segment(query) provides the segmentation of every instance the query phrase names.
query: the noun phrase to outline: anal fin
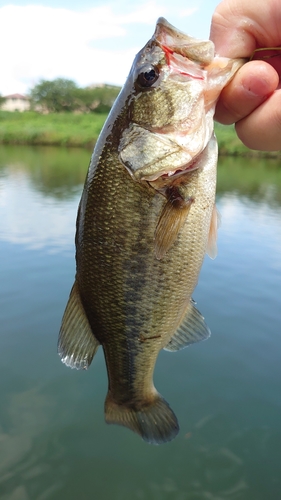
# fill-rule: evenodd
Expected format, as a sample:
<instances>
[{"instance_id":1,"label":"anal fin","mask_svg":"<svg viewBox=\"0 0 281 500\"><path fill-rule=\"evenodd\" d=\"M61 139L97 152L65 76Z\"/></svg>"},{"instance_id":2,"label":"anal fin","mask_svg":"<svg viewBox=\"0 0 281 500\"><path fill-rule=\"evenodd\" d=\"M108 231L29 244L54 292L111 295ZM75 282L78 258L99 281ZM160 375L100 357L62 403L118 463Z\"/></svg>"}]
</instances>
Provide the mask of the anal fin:
<instances>
[{"instance_id":1,"label":"anal fin","mask_svg":"<svg viewBox=\"0 0 281 500\"><path fill-rule=\"evenodd\" d=\"M87 369L91 362L98 348L99 344L92 331L83 306L76 281L75 281L70 294L69 298L63 317L59 335L58 348L58 352L63 363L72 368L81 369Z\"/></svg>"},{"instance_id":2,"label":"anal fin","mask_svg":"<svg viewBox=\"0 0 281 500\"><path fill-rule=\"evenodd\" d=\"M167 345L164 349L170 351L176 351L184 348L194 343L199 342L205 340L209 337L211 333L200 312L197 310L192 301L190 301L187 311L181 324L178 328L173 336Z\"/></svg>"}]
</instances>

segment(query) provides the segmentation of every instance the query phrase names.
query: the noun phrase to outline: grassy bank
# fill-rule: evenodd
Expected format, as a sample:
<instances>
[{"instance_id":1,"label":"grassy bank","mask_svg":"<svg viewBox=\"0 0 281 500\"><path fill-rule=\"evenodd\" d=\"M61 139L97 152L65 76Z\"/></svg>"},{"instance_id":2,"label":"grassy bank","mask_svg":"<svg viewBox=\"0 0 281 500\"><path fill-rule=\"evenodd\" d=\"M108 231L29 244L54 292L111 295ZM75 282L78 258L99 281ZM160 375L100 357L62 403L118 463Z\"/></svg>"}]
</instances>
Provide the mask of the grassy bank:
<instances>
[{"instance_id":1,"label":"grassy bank","mask_svg":"<svg viewBox=\"0 0 281 500\"><path fill-rule=\"evenodd\" d=\"M257 157L262 158L281 158L281 151L266 152L260 151L252 150L248 148L241 142L237 136L235 131L234 126L226 126L216 123L215 124L215 130L218 142L219 149L220 155L252 157L253 158Z\"/></svg>"},{"instance_id":2,"label":"grassy bank","mask_svg":"<svg viewBox=\"0 0 281 500\"><path fill-rule=\"evenodd\" d=\"M56 113L44 115L34 112L8 112L0 111L0 143L5 144L49 145L60 146L71 146L92 147L95 143L105 120L107 115L95 113L89 114Z\"/></svg>"},{"instance_id":3,"label":"grassy bank","mask_svg":"<svg viewBox=\"0 0 281 500\"><path fill-rule=\"evenodd\" d=\"M0 111L0 144L17 144L67 146L86 147L92 148L97 139L103 124L106 118L106 114L93 113L89 114L58 113L43 115L31 111L22 113L16 112L8 112ZM220 155L230 155L269 157L275 158L281 156L279 152L267 153L252 151L245 147L237 137L233 127L216 124L215 128L218 140Z\"/></svg>"}]
</instances>

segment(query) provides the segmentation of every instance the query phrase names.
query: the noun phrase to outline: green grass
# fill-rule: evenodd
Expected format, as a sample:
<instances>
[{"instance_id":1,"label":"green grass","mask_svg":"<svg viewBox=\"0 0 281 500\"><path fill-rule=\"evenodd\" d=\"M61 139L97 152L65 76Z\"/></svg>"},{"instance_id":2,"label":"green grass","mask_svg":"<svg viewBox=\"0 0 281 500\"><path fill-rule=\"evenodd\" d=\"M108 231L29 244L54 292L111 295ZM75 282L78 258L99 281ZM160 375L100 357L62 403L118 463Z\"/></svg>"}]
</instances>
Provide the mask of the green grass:
<instances>
[{"instance_id":1,"label":"green grass","mask_svg":"<svg viewBox=\"0 0 281 500\"><path fill-rule=\"evenodd\" d=\"M53 145L60 146L75 146L92 147L96 141L107 115L95 113L89 114L83 114L63 113L43 115L35 112L8 112L0 111L0 143L5 144Z\"/></svg>"},{"instance_id":2,"label":"green grass","mask_svg":"<svg viewBox=\"0 0 281 500\"><path fill-rule=\"evenodd\" d=\"M281 158L281 152L277 151L267 152L252 150L246 147L240 140L237 136L234 127L234 125L226 126L216 123L215 124L215 130L218 142L219 151L220 155L235 156L255 157L272 158Z\"/></svg>"},{"instance_id":3,"label":"green grass","mask_svg":"<svg viewBox=\"0 0 281 500\"><path fill-rule=\"evenodd\" d=\"M96 113L83 114L65 113L52 113L45 115L30 111L21 113L0 111L0 144L43 145L65 146L88 147L92 148L97 139L107 115ZM215 129L218 141L220 154L225 155L239 156L280 157L280 152L266 153L249 150L242 143L238 138L236 134L233 126L224 126L219 124L215 124Z\"/></svg>"}]
</instances>

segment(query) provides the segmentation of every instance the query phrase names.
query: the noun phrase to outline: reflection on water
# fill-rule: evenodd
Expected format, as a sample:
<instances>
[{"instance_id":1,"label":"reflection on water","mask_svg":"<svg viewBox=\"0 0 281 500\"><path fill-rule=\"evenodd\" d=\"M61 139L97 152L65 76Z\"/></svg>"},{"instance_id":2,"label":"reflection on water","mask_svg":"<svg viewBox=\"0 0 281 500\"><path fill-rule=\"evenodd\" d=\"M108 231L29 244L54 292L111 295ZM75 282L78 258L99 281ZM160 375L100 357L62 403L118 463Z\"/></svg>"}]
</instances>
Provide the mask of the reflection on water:
<instances>
[{"instance_id":1,"label":"reflection on water","mask_svg":"<svg viewBox=\"0 0 281 500\"><path fill-rule=\"evenodd\" d=\"M219 157L219 162L218 181L217 190L218 194L229 192L238 194L239 197L244 196L259 203L263 201L269 205L274 207L281 204L281 169L280 160L275 160L251 158L223 157Z\"/></svg>"},{"instance_id":2,"label":"reflection on water","mask_svg":"<svg viewBox=\"0 0 281 500\"><path fill-rule=\"evenodd\" d=\"M28 488L25 483L36 480L39 481L47 474L51 474L50 465L46 459L46 443L42 445L42 437L51 419L55 417L54 406L54 401L45 397L42 393L42 389L35 387L31 389L17 393L12 393L7 403L7 407L5 412L7 417L5 428L1 427L0 438L0 489L3 484L3 492L7 490L7 495L1 495L1 498L9 500L19 500L33 498L29 495ZM55 441L48 443L48 453L49 457L57 457L59 460L63 456L61 447ZM61 486L61 482L54 481L51 487L46 489L42 498L49 498L49 492L53 492ZM15 476L22 479L21 484L13 485ZM41 442L41 447L35 445L37 441Z\"/></svg>"},{"instance_id":3,"label":"reflection on water","mask_svg":"<svg viewBox=\"0 0 281 500\"><path fill-rule=\"evenodd\" d=\"M23 244L34 249L48 247L49 251L57 251L72 248L74 236L76 212L89 158L89 151L66 150L57 148L16 148L6 147L0 157L0 182L2 187L1 192L0 204L1 210L6 211L1 223L1 239L13 243Z\"/></svg>"},{"instance_id":4,"label":"reflection on water","mask_svg":"<svg viewBox=\"0 0 281 500\"><path fill-rule=\"evenodd\" d=\"M212 331L211 339L175 354L162 352L157 363L155 382L178 416L181 428L178 438L169 444L157 447L148 445L126 429L104 424L103 409L107 381L102 351L97 354L89 371L77 372L66 368L56 355L56 342L61 318L74 274L74 237L76 212L90 155L87 151L44 148L0 147L0 257L2 276L0 287L1 346L0 353L0 498L4 500L75 500L80 497L84 499L115 500L279 500L281 488L280 462L281 458L280 382L281 322L281 169L277 163L222 158L218 178L218 205L223 219L219 234L219 256L214 262L206 258L194 296Z\"/></svg>"},{"instance_id":5,"label":"reflection on water","mask_svg":"<svg viewBox=\"0 0 281 500\"><path fill-rule=\"evenodd\" d=\"M84 183L85 176L85 172L89 163L90 155L89 151L74 148L36 147L7 146L1 147L0 168L0 176L5 174L7 166L10 174L15 177L23 175L29 181L31 189L54 198L63 199L71 198L73 194L77 193L77 187Z\"/></svg>"}]
</instances>

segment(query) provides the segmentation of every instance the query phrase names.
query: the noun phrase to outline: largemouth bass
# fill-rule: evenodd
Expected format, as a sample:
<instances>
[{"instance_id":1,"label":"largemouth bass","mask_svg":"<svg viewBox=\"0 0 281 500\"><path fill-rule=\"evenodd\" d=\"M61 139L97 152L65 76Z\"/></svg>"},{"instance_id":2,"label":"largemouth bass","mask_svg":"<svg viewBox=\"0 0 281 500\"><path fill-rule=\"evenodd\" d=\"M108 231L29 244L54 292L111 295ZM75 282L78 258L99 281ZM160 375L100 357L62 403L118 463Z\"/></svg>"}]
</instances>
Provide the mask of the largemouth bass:
<instances>
[{"instance_id":1,"label":"largemouth bass","mask_svg":"<svg viewBox=\"0 0 281 500\"><path fill-rule=\"evenodd\" d=\"M177 419L170 407L153 386L153 373L159 350L175 351L209 337L210 331L191 298L206 250L213 258L216 251L216 235L217 219L215 204L217 146L213 131L213 117L216 101L221 91L243 62L215 56L213 43L192 38L177 30L164 19L159 18L152 38L136 56L127 80L113 107L100 135L92 156L77 216L76 247L76 277L63 318L59 338L58 350L63 362L72 368L86 369L90 364L100 344L103 348L108 374L108 392L105 403L105 422L123 425L139 434L148 442L158 444L174 439L179 429Z\"/></svg>"}]
</instances>

